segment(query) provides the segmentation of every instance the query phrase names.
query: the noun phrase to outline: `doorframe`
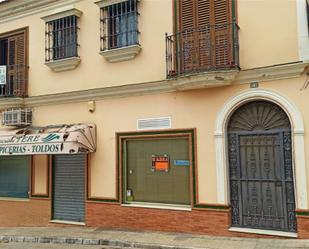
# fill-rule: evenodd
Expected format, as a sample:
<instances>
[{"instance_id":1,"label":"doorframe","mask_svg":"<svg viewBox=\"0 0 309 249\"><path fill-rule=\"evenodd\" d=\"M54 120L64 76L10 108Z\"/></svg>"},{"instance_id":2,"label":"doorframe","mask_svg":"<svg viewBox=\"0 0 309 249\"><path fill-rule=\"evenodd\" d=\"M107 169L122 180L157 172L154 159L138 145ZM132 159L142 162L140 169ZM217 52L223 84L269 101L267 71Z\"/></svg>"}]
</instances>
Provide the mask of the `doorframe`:
<instances>
[{"instance_id":1,"label":"doorframe","mask_svg":"<svg viewBox=\"0 0 309 249\"><path fill-rule=\"evenodd\" d=\"M118 203L123 205L127 204L126 203L123 197L124 187L123 189L124 179L124 168L125 166L123 162L124 143L128 140L145 139L157 139L179 137L183 137L188 138L189 146L190 173L190 204L191 208L194 208L198 202L197 176L196 153L196 131L195 127L190 129L178 129L156 130L144 131L124 132L120 132L116 133L117 141L117 189ZM172 206L170 209L178 209ZM186 210L181 208L178 210ZM145 204L144 207L148 207Z\"/></svg>"},{"instance_id":2,"label":"doorframe","mask_svg":"<svg viewBox=\"0 0 309 249\"><path fill-rule=\"evenodd\" d=\"M308 209L307 177L306 172L305 150L304 135L305 135L303 118L297 107L287 98L272 90L264 89L252 89L239 93L238 95L234 96L227 100L219 112L216 120L214 137L215 135L216 159L217 183L217 201L219 204L230 205L229 194L228 159L227 140L227 127L229 119L233 112L244 103L256 100L264 100L276 104L283 109L289 118L291 125L291 130L293 166L294 179L295 199L296 209Z\"/></svg>"}]
</instances>

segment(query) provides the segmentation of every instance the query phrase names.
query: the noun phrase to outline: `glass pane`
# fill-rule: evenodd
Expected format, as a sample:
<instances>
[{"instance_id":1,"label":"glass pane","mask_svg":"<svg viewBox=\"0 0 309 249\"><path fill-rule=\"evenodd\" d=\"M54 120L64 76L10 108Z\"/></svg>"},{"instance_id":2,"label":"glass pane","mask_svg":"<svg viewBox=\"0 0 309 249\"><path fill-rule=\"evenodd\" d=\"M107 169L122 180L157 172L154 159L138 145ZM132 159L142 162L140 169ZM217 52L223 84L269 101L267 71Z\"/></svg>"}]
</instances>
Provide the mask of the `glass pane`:
<instances>
[{"instance_id":1,"label":"glass pane","mask_svg":"<svg viewBox=\"0 0 309 249\"><path fill-rule=\"evenodd\" d=\"M5 197L28 198L29 184L29 156L4 156L0 158L0 197Z\"/></svg>"}]
</instances>

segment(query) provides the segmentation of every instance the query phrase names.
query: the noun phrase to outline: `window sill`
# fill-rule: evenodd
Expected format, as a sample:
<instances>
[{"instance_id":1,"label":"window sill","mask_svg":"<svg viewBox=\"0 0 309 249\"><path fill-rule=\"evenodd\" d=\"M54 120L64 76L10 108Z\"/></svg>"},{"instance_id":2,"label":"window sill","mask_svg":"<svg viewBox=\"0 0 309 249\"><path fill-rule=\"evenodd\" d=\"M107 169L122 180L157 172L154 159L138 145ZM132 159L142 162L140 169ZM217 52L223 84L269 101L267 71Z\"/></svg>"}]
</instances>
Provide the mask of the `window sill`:
<instances>
[{"instance_id":1,"label":"window sill","mask_svg":"<svg viewBox=\"0 0 309 249\"><path fill-rule=\"evenodd\" d=\"M140 45L133 45L131 46L114 49L102 51L100 53L107 61L112 62L116 62L125 61L133 59L140 53L141 47Z\"/></svg>"},{"instance_id":2,"label":"window sill","mask_svg":"<svg viewBox=\"0 0 309 249\"><path fill-rule=\"evenodd\" d=\"M130 203L126 203L121 205L121 206L128 207L147 208L158 209L174 210L179 211L192 211L192 210L191 206L187 205L179 205L169 204L151 203L137 202L134 202Z\"/></svg>"},{"instance_id":3,"label":"window sill","mask_svg":"<svg viewBox=\"0 0 309 249\"><path fill-rule=\"evenodd\" d=\"M51 69L56 72L59 72L71 70L75 69L80 63L81 59L78 57L71 57L69 58L68 58L46 62L45 65L49 67Z\"/></svg>"},{"instance_id":4,"label":"window sill","mask_svg":"<svg viewBox=\"0 0 309 249\"><path fill-rule=\"evenodd\" d=\"M20 202L28 202L31 201L27 198L21 198L7 197L0 197L0 201L5 201Z\"/></svg>"}]
</instances>

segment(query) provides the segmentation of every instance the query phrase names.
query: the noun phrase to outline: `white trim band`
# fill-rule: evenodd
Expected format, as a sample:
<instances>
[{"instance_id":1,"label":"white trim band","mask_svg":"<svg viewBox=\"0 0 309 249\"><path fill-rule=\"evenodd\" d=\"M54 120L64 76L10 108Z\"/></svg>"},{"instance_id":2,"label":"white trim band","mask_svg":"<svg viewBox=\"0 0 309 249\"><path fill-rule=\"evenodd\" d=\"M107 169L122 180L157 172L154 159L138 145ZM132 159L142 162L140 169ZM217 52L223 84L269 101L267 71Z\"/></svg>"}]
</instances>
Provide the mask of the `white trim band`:
<instances>
[{"instance_id":1,"label":"white trim band","mask_svg":"<svg viewBox=\"0 0 309 249\"><path fill-rule=\"evenodd\" d=\"M229 231L234 232L250 233L255 234L270 235L274 236L287 237L298 238L297 233L287 232L278 231L266 230L258 229L244 228L233 227L229 228Z\"/></svg>"},{"instance_id":2,"label":"white trim band","mask_svg":"<svg viewBox=\"0 0 309 249\"><path fill-rule=\"evenodd\" d=\"M50 223L62 224L75 225L80 226L84 226L87 225L83 222L66 221L62 220L50 220Z\"/></svg>"}]
</instances>

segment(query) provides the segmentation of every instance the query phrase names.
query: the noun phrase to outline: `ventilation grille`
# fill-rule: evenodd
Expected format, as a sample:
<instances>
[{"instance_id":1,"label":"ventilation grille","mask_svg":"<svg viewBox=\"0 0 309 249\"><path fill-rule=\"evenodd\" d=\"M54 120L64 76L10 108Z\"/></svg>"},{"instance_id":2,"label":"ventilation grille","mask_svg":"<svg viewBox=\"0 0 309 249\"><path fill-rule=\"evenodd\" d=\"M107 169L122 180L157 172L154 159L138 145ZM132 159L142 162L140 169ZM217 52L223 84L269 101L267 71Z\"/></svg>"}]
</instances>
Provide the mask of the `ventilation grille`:
<instances>
[{"instance_id":1,"label":"ventilation grille","mask_svg":"<svg viewBox=\"0 0 309 249\"><path fill-rule=\"evenodd\" d=\"M148 130L163 129L167 129L171 128L171 117L160 117L158 118L139 119L138 118L137 126L138 130Z\"/></svg>"},{"instance_id":2,"label":"ventilation grille","mask_svg":"<svg viewBox=\"0 0 309 249\"><path fill-rule=\"evenodd\" d=\"M32 123L32 110L29 108L24 109L18 108L14 108L12 109L6 110L2 112L2 124L8 126L22 126L31 125Z\"/></svg>"}]
</instances>

